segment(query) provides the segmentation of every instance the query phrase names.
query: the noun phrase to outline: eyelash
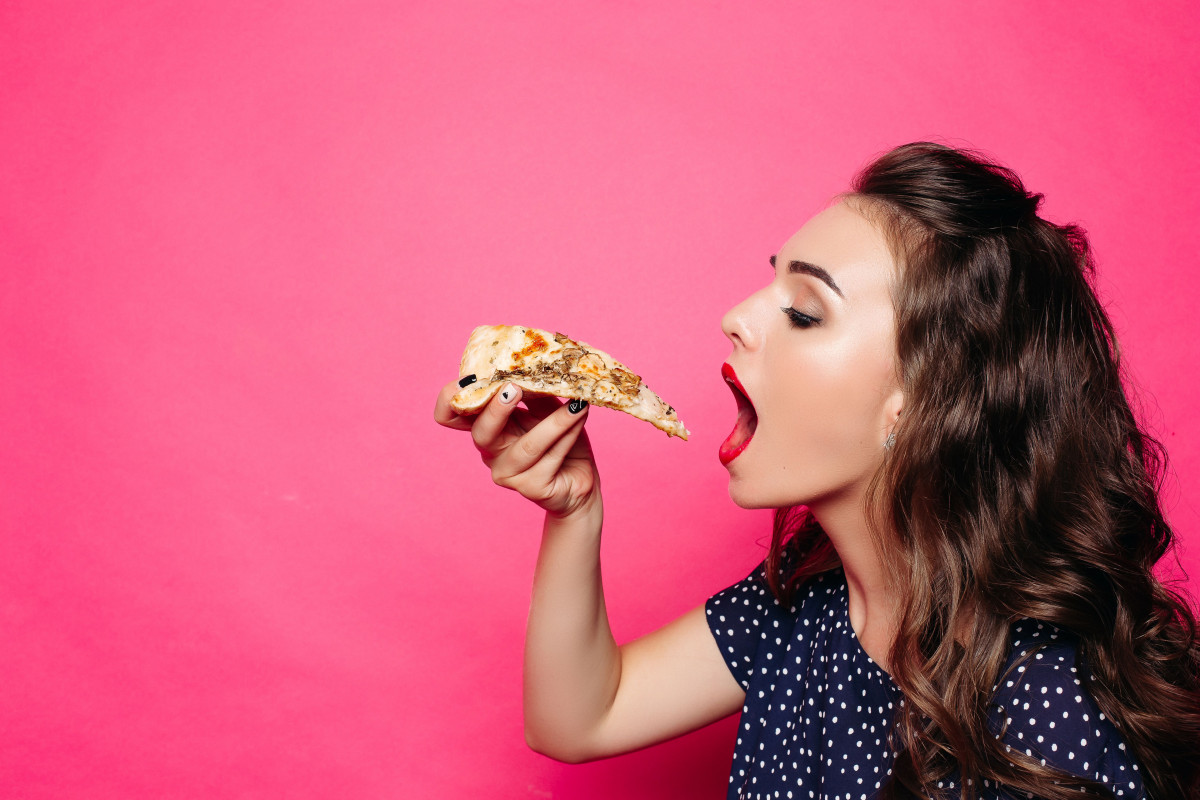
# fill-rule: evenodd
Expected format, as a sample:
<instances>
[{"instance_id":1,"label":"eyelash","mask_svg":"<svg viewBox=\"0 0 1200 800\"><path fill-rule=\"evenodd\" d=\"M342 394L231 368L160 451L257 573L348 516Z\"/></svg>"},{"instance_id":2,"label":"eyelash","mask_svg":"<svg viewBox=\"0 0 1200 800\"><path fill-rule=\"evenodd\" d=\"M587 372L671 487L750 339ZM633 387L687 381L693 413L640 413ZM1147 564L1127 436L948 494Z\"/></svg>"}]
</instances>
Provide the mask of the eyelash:
<instances>
[{"instance_id":1,"label":"eyelash","mask_svg":"<svg viewBox=\"0 0 1200 800\"><path fill-rule=\"evenodd\" d=\"M781 309L788 317L791 326L795 328L804 329L820 324L821 320L793 309L795 308L785 307Z\"/></svg>"}]
</instances>

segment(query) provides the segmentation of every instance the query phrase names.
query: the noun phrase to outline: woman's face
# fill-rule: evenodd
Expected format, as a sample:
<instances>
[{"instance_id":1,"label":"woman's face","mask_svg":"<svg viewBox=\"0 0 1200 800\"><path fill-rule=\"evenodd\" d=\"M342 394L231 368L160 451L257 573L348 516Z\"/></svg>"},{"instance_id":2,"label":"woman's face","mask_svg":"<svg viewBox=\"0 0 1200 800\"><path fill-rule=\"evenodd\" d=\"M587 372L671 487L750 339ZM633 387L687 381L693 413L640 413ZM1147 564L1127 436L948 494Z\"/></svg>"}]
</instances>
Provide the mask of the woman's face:
<instances>
[{"instance_id":1,"label":"woman's face","mask_svg":"<svg viewBox=\"0 0 1200 800\"><path fill-rule=\"evenodd\" d=\"M724 315L721 327L734 346L723 373L731 385L740 385L748 401L738 396L738 423L721 448L721 459L730 473L730 497L745 508L778 508L804 503L819 514L821 506L848 500L856 503L883 459L885 441L902 409L903 397L896 380L894 314L890 290L897 270L885 239L872 223L842 200L813 217L776 253L772 281Z\"/></svg>"}]
</instances>

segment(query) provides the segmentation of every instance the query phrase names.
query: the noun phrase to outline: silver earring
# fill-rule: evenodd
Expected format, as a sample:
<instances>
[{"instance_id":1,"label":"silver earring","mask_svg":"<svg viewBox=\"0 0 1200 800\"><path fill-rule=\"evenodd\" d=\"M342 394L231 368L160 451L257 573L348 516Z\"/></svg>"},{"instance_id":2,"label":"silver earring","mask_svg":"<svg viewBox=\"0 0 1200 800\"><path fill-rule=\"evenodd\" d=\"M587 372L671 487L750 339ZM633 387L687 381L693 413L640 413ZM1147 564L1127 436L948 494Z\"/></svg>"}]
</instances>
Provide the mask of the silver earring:
<instances>
[{"instance_id":1,"label":"silver earring","mask_svg":"<svg viewBox=\"0 0 1200 800\"><path fill-rule=\"evenodd\" d=\"M889 434L884 444L884 448L889 450L894 446L896 438L895 432L894 431Z\"/></svg>"}]
</instances>

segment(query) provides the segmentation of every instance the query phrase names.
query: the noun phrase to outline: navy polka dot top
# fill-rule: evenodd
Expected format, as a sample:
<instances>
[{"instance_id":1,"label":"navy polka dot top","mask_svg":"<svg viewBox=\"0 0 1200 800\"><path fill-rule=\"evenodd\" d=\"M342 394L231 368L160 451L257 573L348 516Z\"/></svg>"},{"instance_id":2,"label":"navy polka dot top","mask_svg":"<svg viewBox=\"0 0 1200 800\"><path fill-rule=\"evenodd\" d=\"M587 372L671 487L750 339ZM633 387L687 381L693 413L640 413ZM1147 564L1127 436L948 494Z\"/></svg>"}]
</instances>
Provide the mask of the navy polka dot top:
<instances>
[{"instance_id":1,"label":"navy polka dot top","mask_svg":"<svg viewBox=\"0 0 1200 800\"><path fill-rule=\"evenodd\" d=\"M727 798L872 798L887 781L894 756L887 735L902 695L891 679L862 649L850 624L846 581L841 569L815 577L798 590L793 608L782 607L767 588L761 565L750 577L710 598L706 605L707 621L730 669L745 691ZM1072 774L1100 781L1118 798L1144 798L1139 770L1119 733L1082 687L1075 668L1076 652L1068 634L1047 623L1025 620L1012 627L1012 651L995 691L991 725L1001 731L1001 707L1008 722L1002 737L1005 744ZM985 784L982 798L1011 798L1000 786ZM938 783L951 796L959 794L954 780ZM1035 645L1043 645L1032 658L1023 659Z\"/></svg>"}]
</instances>

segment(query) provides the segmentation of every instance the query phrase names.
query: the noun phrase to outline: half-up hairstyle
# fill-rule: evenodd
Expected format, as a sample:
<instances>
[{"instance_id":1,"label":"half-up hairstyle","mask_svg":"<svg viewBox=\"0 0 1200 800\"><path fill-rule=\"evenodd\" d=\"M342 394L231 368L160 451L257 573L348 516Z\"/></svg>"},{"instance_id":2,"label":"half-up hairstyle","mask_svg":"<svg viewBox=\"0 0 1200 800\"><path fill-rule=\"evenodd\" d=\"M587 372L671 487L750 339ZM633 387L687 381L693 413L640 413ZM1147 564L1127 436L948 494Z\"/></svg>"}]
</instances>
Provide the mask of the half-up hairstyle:
<instances>
[{"instance_id":1,"label":"half-up hairstyle","mask_svg":"<svg viewBox=\"0 0 1200 800\"><path fill-rule=\"evenodd\" d=\"M894 442L868 493L878 545L899 557L889 560L904 608L888 664L903 694L892 736L898 755L883 797L938 797L937 781L958 772L962 798L975 797L984 780L1041 798L1107 794L1100 784L1067 775L1004 745L987 726L987 708L1009 651L1010 625L1025 617L1054 624L1077 638L1079 679L1126 740L1152 799L1200 798L1200 647L1195 616L1181 595L1153 575L1154 565L1171 551L1173 538L1157 498L1166 466L1166 450L1139 426L1123 388L1115 331L1090 284L1094 267L1084 232L1075 225L1054 225L1037 215L1042 196L1028 193L1015 173L974 154L931 143L913 143L881 156L858 175L847 201L884 230L900 269L894 293L899 380L906 395ZM778 511L767 571L776 594L786 598L805 578L837 565L837 557L811 513L803 507Z\"/></svg>"}]
</instances>

